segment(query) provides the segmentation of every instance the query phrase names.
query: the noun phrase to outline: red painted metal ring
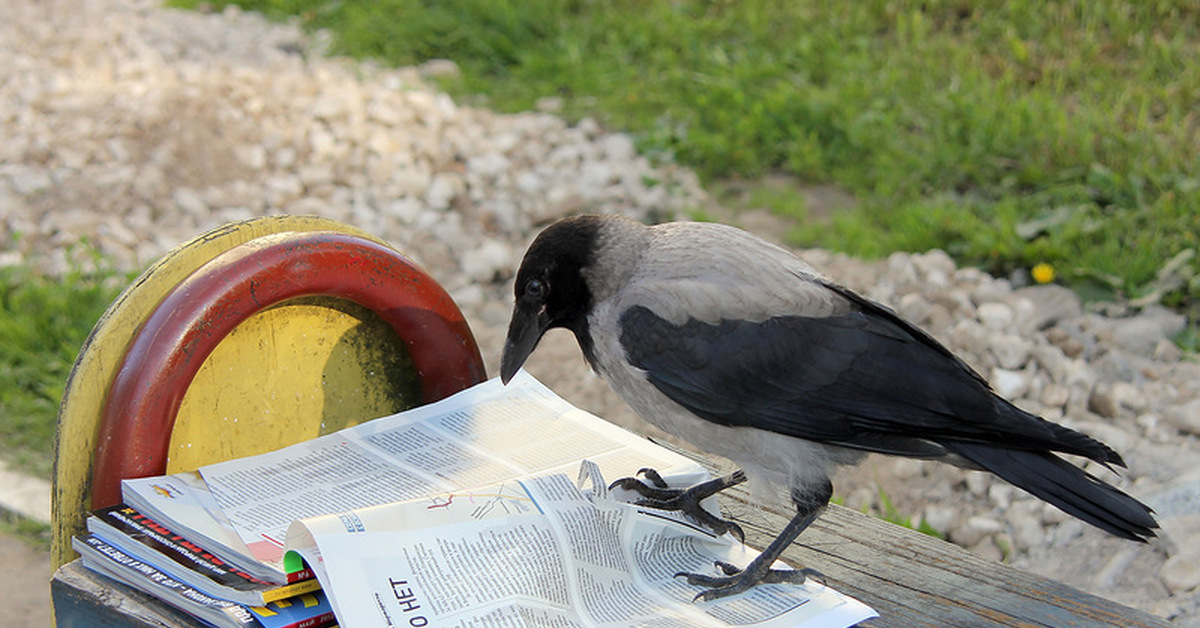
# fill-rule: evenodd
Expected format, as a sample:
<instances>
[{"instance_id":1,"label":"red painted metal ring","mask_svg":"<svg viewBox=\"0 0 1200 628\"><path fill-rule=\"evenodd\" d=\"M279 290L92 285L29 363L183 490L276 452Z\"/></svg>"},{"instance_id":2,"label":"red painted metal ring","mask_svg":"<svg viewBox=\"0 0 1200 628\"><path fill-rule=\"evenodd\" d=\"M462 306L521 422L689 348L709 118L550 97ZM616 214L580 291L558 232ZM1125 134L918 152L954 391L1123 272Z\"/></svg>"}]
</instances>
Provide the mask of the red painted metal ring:
<instances>
[{"instance_id":1,"label":"red painted metal ring","mask_svg":"<svg viewBox=\"0 0 1200 628\"><path fill-rule=\"evenodd\" d=\"M481 381L487 377L477 344L460 310L441 286L415 264L397 252L367 239L335 232L288 232L257 238L218 255L180 283L155 309L133 340L111 386L102 417L93 469L93 508L120 503L120 479L165 474L171 433L183 397L200 367L222 339L253 314L289 299L307 296L328 296L346 299L370 309L391 325L408 349L419 377L423 403L436 401Z\"/></svg>"}]
</instances>

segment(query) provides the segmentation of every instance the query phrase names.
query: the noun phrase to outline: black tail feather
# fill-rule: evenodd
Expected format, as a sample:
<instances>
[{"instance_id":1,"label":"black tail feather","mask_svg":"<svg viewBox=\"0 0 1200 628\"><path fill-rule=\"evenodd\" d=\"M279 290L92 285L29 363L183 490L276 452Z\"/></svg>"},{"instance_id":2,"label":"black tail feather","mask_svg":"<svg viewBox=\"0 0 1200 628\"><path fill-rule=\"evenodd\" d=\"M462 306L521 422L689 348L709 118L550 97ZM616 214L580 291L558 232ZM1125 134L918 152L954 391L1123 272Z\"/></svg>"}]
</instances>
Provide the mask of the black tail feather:
<instances>
[{"instance_id":1,"label":"black tail feather","mask_svg":"<svg viewBox=\"0 0 1200 628\"><path fill-rule=\"evenodd\" d=\"M1154 529L1158 528L1152 509L1116 488L1051 453L1008 449L976 443L952 442L943 444L947 450L959 454L1014 485L1052 504L1081 520L1117 536L1132 540L1145 541L1155 536Z\"/></svg>"},{"instance_id":2,"label":"black tail feather","mask_svg":"<svg viewBox=\"0 0 1200 628\"><path fill-rule=\"evenodd\" d=\"M1030 451L1052 451L1086 457L1099 463L1112 470L1116 467L1126 467L1125 462L1117 452L1105 444L1083 433L1049 421L1025 411L1000 397L995 397L997 416L1010 432L1013 440L999 438L996 442L1002 442L1012 448Z\"/></svg>"}]
</instances>

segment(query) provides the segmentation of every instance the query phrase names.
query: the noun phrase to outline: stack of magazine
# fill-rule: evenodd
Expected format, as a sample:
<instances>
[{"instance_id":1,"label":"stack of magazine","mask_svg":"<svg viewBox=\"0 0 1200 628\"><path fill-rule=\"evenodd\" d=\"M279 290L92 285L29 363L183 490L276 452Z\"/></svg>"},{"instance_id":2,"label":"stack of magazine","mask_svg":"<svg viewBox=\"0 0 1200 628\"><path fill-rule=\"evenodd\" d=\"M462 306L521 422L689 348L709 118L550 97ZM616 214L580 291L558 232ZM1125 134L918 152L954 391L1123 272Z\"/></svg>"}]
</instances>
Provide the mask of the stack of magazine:
<instances>
[{"instance_id":1,"label":"stack of magazine","mask_svg":"<svg viewBox=\"0 0 1200 628\"><path fill-rule=\"evenodd\" d=\"M758 554L727 535L718 536L680 515L638 506L619 490L609 494L605 480L628 476L647 466L657 469L672 485L685 486L708 477L707 471L693 460L619 428L564 401L523 372L506 386L492 379L446 399L265 454L208 465L196 471L122 481L123 504L96 511L88 521L89 534L73 540L87 568L139 589L213 626L384 628L397 625L492 626L733 626L842 628L876 615L869 607L821 584L759 586L736 596L710 602L693 602L698 589L673 576L676 572L713 570L714 560L745 565Z\"/></svg>"},{"instance_id":2,"label":"stack of magazine","mask_svg":"<svg viewBox=\"0 0 1200 628\"><path fill-rule=\"evenodd\" d=\"M85 567L155 597L209 625L221 627L316 628L337 625L331 605L311 571L301 570L277 577L260 570L244 568L219 554L228 552L212 551L131 507L123 504L94 511L87 521L88 534L73 539L73 547L80 554Z\"/></svg>"}]
</instances>

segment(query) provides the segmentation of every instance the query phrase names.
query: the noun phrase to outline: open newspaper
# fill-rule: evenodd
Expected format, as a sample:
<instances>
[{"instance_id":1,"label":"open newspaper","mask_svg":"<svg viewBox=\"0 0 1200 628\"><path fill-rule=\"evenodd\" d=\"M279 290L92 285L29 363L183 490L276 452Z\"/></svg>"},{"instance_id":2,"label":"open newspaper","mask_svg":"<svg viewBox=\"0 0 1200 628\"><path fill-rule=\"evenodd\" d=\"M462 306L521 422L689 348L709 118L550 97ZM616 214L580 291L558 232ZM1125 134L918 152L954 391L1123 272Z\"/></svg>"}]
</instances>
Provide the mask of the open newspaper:
<instances>
[{"instance_id":1,"label":"open newspaper","mask_svg":"<svg viewBox=\"0 0 1200 628\"><path fill-rule=\"evenodd\" d=\"M397 548L412 540L426 549L447 546L451 539L480 538L482 526L509 540L523 552L536 548L565 557L573 549L545 530L566 529L561 513L591 507L609 527L590 531L598 536L586 545L600 551L600 541L617 539L608 568L623 554L632 568L647 554L629 543L656 537L637 521L669 521L644 509L617 508L605 500L589 500L574 493L562 504L547 497L546 486L562 486L562 482L534 478L576 476L584 459L595 465L593 475L614 478L631 475L643 467L653 467L683 485L706 479L708 473L695 462L570 405L524 372L506 386L492 379L442 401L352 427L270 453L206 466L195 475L182 474L123 483L125 501L152 516L185 528L177 517L205 519L195 527L278 574L288 572L283 561L292 522L329 515L345 530L355 530L355 519L375 506L409 501L403 516L377 531L394 537L372 539L375 533L328 535L329 547L320 547L334 608L359 613L361 604L338 603L339 592L357 590L345 579L360 568L347 568L348 562L382 554L381 547ZM565 562L544 557L522 561L523 572L499 559L471 570L467 590L490 583L509 591L531 576L541 594L574 607L586 590L625 591L606 579L621 569L602 574L576 560ZM508 612L523 613L529 609L490 607L497 615L460 625L605 625L604 614L567 621L561 606L539 607L536 614L514 622ZM831 609L859 608L853 618L870 611L853 600L819 586L789 587L774 584L763 591L788 588L808 601L799 604L832 621L812 626L844 626L854 623L811 597L817 589L837 599ZM630 574L629 585L650 591L659 586L691 589L678 597L690 600L697 590L669 576L680 570L702 571L715 558L732 558L709 550L701 558L661 567L670 572L662 583ZM444 517L455 499L497 516ZM685 530L714 548L712 536L685 522L670 521L673 530ZM732 597L730 607L769 604L752 596ZM424 581L450 583L449 572ZM371 626L352 622L339 615L345 626ZM397 583L393 598L408 589ZM459 551L478 552L468 542ZM638 621L618 621L615 625L639 625ZM660 592L645 599L662 602Z\"/></svg>"},{"instance_id":2,"label":"open newspaper","mask_svg":"<svg viewBox=\"0 0 1200 628\"><path fill-rule=\"evenodd\" d=\"M608 497L599 467L584 460L582 470L594 488L584 493L563 473L526 478L480 490L445 495L298 521L289 530L288 547L313 565L343 625L358 628L382 628L399 625L600 627L604 626L707 627L752 626L765 628L849 626L876 615L870 608L816 582L797 585L762 585L740 595L705 603L692 602L699 589L674 576L678 571L712 571L716 559L744 566L758 554L726 535L718 537L675 513L653 510Z\"/></svg>"},{"instance_id":3,"label":"open newspaper","mask_svg":"<svg viewBox=\"0 0 1200 628\"><path fill-rule=\"evenodd\" d=\"M646 466L699 480L707 476L703 468L690 459L659 446L569 404L523 372L506 386L493 379L438 402L378 419L265 454L219 463L191 472L122 481L123 499L127 504L181 532L256 576L272 582L287 582L283 558L288 524L298 519L484 486L530 475L554 472L575 473L584 457L596 461L604 473L616 478Z\"/></svg>"}]
</instances>

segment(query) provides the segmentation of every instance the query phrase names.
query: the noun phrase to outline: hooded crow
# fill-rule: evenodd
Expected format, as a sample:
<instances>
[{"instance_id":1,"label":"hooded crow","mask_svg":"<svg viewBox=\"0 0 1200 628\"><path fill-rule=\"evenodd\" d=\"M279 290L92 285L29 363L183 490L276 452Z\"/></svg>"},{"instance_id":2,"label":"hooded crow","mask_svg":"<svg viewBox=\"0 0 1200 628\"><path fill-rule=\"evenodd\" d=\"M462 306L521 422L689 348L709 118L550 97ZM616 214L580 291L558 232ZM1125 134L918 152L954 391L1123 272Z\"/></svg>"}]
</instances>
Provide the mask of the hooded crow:
<instances>
[{"instance_id":1,"label":"hooded crow","mask_svg":"<svg viewBox=\"0 0 1200 628\"><path fill-rule=\"evenodd\" d=\"M634 411L651 423L705 451L731 459L747 473L787 488L797 514L764 552L743 570L722 563L719 575L679 574L705 589L697 599L713 599L737 593L762 582L802 582L812 570L771 570L776 559L824 509L832 496L830 473L838 465L857 463L868 452L943 461L966 468L986 470L1090 524L1123 538L1146 541L1158 526L1149 507L1056 455L1060 453L1084 457L1111 468L1125 465L1117 453L1095 439L1023 411L994 393L982 377L935 340L889 309L828 280L791 253L736 228L720 224L680 222L649 226L622 217L589 215L563 219L541 231L529 248L515 277L515 304L502 355L501 377L506 383L521 367L546 331L560 326L573 332L588 363ZM690 502L745 479L741 472L705 485L701 494L663 491L629 479L620 482L658 502L676 496ZM740 531L734 523L712 520L718 530Z\"/></svg>"}]
</instances>

